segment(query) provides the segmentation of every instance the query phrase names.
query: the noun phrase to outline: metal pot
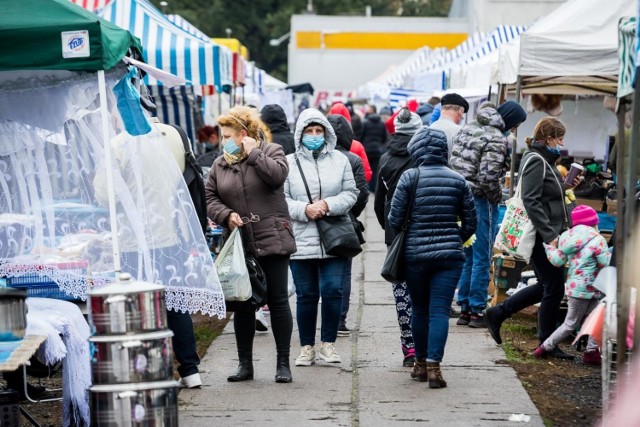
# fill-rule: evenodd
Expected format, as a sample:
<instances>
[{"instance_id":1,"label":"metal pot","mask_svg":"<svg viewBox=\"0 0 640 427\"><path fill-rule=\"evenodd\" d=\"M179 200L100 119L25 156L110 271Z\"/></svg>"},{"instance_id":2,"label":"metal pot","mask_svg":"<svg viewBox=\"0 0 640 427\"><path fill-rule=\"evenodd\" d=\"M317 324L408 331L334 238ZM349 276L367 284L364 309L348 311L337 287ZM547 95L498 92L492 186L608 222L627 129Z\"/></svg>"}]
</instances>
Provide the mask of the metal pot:
<instances>
[{"instance_id":1,"label":"metal pot","mask_svg":"<svg viewBox=\"0 0 640 427\"><path fill-rule=\"evenodd\" d=\"M171 338L174 334L169 330L143 334L111 336L94 336L90 338L92 353L92 372L93 384L135 383L149 381L165 381L172 378L172 353Z\"/></svg>"},{"instance_id":2,"label":"metal pot","mask_svg":"<svg viewBox=\"0 0 640 427\"><path fill-rule=\"evenodd\" d=\"M177 388L178 383L174 381L164 381L162 382L110 385L98 385L90 387L91 409L91 426L123 427L128 426L158 426L169 427L178 426Z\"/></svg>"},{"instance_id":3,"label":"metal pot","mask_svg":"<svg viewBox=\"0 0 640 427\"><path fill-rule=\"evenodd\" d=\"M113 284L88 292L89 319L94 334L101 335L147 332L167 329L167 319L164 292L164 286L146 282L131 280L130 274L120 274L118 283Z\"/></svg>"},{"instance_id":4,"label":"metal pot","mask_svg":"<svg viewBox=\"0 0 640 427\"><path fill-rule=\"evenodd\" d=\"M0 341L13 341L22 339L25 334L27 323L26 316L27 310L25 302L27 295L26 290L22 290L4 287L0 287Z\"/></svg>"}]
</instances>

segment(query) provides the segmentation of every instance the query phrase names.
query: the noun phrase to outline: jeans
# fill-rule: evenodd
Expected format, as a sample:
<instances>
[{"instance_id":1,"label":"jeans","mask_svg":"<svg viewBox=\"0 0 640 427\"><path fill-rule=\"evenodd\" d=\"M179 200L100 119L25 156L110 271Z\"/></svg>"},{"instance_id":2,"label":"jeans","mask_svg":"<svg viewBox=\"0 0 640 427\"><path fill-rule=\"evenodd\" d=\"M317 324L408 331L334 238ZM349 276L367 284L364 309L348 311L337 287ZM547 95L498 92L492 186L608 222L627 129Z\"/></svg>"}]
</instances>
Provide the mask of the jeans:
<instances>
[{"instance_id":1,"label":"jeans","mask_svg":"<svg viewBox=\"0 0 640 427\"><path fill-rule=\"evenodd\" d=\"M342 309L341 312L340 323L346 323L346 318L349 310L350 304L351 283L352 267L352 259L348 258L347 261L347 265L345 269L345 273L343 283Z\"/></svg>"},{"instance_id":2,"label":"jeans","mask_svg":"<svg viewBox=\"0 0 640 427\"><path fill-rule=\"evenodd\" d=\"M398 322L401 333L400 338L402 351L404 356L413 355L415 347L411 329L412 307L410 295L405 282L401 283L394 283L392 284Z\"/></svg>"},{"instance_id":3,"label":"jeans","mask_svg":"<svg viewBox=\"0 0 640 427\"><path fill-rule=\"evenodd\" d=\"M555 330L561 301L564 295L564 287L565 271L564 267L554 267L547 259L541 236L537 234L530 262L533 267L538 282L534 285L528 286L507 299L503 303L498 305L502 312L502 316L508 317L521 310L536 303L541 303L538 313L538 331L540 344L544 342Z\"/></svg>"},{"instance_id":4,"label":"jeans","mask_svg":"<svg viewBox=\"0 0 640 427\"><path fill-rule=\"evenodd\" d=\"M349 259L341 257L333 257L335 258L295 260L291 260L291 269L296 288L297 308L297 321L301 346L315 346L315 339L318 305L320 297L322 298L321 318L321 342L335 342L342 308L342 294L346 265Z\"/></svg>"},{"instance_id":5,"label":"jeans","mask_svg":"<svg viewBox=\"0 0 640 427\"><path fill-rule=\"evenodd\" d=\"M481 313L486 308L488 287L490 275L490 266L492 254L492 249L498 227L498 206L491 203L483 197L474 196L477 216L476 242L471 246L464 249L466 258L458 286L458 304L463 312Z\"/></svg>"},{"instance_id":6,"label":"jeans","mask_svg":"<svg viewBox=\"0 0 640 427\"><path fill-rule=\"evenodd\" d=\"M192 321L191 317L189 313L183 313L178 311L168 310L167 317L168 327L175 334L172 338L172 345L175 357L179 364L177 369L180 376L185 377L198 373L198 367L200 359L196 351L196 344Z\"/></svg>"},{"instance_id":7,"label":"jeans","mask_svg":"<svg viewBox=\"0 0 640 427\"><path fill-rule=\"evenodd\" d=\"M408 262L405 275L407 285L410 293L412 305L412 316L411 325L417 359L426 359L432 362L441 362L443 357L448 333L450 309L454 294L462 269L462 261L445 261L434 262Z\"/></svg>"},{"instance_id":8,"label":"jeans","mask_svg":"<svg viewBox=\"0 0 640 427\"><path fill-rule=\"evenodd\" d=\"M273 255L256 258L265 273L267 285L267 301L270 312L271 325L276 345L277 355L289 357L290 345L293 328L293 323L288 294L288 281L289 255ZM251 358L256 325L255 310L235 311L234 316L234 329L239 357Z\"/></svg>"}]
</instances>

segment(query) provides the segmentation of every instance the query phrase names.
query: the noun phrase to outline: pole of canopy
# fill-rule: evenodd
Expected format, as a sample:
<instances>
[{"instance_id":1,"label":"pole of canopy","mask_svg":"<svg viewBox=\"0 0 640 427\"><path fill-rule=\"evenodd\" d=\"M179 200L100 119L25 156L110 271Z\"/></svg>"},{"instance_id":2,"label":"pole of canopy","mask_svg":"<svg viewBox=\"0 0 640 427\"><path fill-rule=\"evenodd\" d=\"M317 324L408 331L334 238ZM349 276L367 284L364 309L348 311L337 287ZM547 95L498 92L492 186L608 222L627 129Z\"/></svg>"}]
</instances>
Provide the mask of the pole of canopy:
<instances>
[{"instance_id":1,"label":"pole of canopy","mask_svg":"<svg viewBox=\"0 0 640 427\"><path fill-rule=\"evenodd\" d=\"M626 362L625 351L620 351L620 349L625 349L626 338L627 322L629 311L629 291L625 284L623 261L625 256L623 243L625 235L624 208L624 190L625 186L624 169L625 150L627 149L624 139L625 117L627 106L625 102L621 100L618 110L618 134L616 142L616 174L617 196L617 228L615 244L617 273L616 294L617 307L616 314L616 342L619 343L616 358L618 372L624 372Z\"/></svg>"},{"instance_id":2,"label":"pole of canopy","mask_svg":"<svg viewBox=\"0 0 640 427\"><path fill-rule=\"evenodd\" d=\"M117 279L121 270L116 211L115 191L114 186L112 164L112 156L108 125L109 121L107 102L107 95L104 69L97 72L98 78L99 92L102 127L102 134L105 156L108 199L110 218L110 222L112 241L114 269Z\"/></svg>"},{"instance_id":3,"label":"pole of canopy","mask_svg":"<svg viewBox=\"0 0 640 427\"><path fill-rule=\"evenodd\" d=\"M509 191L509 198L513 197L515 180L515 167L517 155L517 128L514 136L516 137L512 145L511 152L510 178ZM518 75L516 87L516 101L519 105L521 101L522 81L522 76Z\"/></svg>"},{"instance_id":4,"label":"pole of canopy","mask_svg":"<svg viewBox=\"0 0 640 427\"><path fill-rule=\"evenodd\" d=\"M640 85L636 84L636 88L633 94L631 140L629 146L629 166L627 178L629 183L626 198L627 202L625 215L627 216L625 223L629 228L625 234L625 242L638 242L638 225L635 193L638 173L638 144L640 137L639 133L640 109ZM627 286L633 286L636 292L631 295L637 295L637 269L627 268L627 275L628 279ZM634 330L633 349L635 350L633 358L637 358L640 354L637 350L640 343L640 325L636 324ZM638 314L640 311L640 304L637 303L637 299L632 299L631 304L635 304L635 318L637 323L640 319ZM629 254L627 258L629 261L629 266L638 261L628 250ZM636 79L640 74L640 68L636 68ZM635 247L637 251L637 244Z\"/></svg>"}]
</instances>

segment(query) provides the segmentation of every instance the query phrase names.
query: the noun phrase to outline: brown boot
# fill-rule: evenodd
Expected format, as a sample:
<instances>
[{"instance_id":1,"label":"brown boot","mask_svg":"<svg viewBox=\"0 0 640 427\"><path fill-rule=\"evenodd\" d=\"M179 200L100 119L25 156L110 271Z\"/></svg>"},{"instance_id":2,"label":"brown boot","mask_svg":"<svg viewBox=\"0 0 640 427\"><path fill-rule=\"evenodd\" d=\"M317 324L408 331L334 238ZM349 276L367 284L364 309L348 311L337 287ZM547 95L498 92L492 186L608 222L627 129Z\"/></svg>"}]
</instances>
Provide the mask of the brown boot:
<instances>
[{"instance_id":1,"label":"brown boot","mask_svg":"<svg viewBox=\"0 0 640 427\"><path fill-rule=\"evenodd\" d=\"M428 378L429 388L443 388L447 386L447 382L443 379L440 367L440 362L426 362L426 367Z\"/></svg>"},{"instance_id":2,"label":"brown boot","mask_svg":"<svg viewBox=\"0 0 640 427\"><path fill-rule=\"evenodd\" d=\"M416 359L413 369L411 373L411 378L416 379L421 382L425 382L428 380L427 367L427 363L425 359Z\"/></svg>"}]
</instances>

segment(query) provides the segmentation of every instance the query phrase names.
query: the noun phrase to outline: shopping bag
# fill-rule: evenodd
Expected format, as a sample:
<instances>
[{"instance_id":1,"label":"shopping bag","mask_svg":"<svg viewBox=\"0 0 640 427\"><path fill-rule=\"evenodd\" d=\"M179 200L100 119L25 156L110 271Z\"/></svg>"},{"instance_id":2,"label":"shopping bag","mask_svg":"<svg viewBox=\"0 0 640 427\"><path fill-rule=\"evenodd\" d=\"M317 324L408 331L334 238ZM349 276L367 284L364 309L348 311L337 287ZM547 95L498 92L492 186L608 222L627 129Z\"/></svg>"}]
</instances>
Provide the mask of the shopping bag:
<instances>
[{"instance_id":1,"label":"shopping bag","mask_svg":"<svg viewBox=\"0 0 640 427\"><path fill-rule=\"evenodd\" d=\"M589 315L585 320L573 343L575 345L581 336L588 335L601 347L602 345L602 340L604 320L605 310L605 303L600 303Z\"/></svg>"},{"instance_id":2,"label":"shopping bag","mask_svg":"<svg viewBox=\"0 0 640 427\"><path fill-rule=\"evenodd\" d=\"M536 236L536 231L527 213L520 195L521 183L519 183L518 188L515 195L506 202L507 209L495 241L494 247L512 256L523 260L529 263L535 242Z\"/></svg>"},{"instance_id":3,"label":"shopping bag","mask_svg":"<svg viewBox=\"0 0 640 427\"><path fill-rule=\"evenodd\" d=\"M231 233L223 247L215 262L217 271L224 296L226 301L247 301L252 295L252 288L249 273L246 265L242 238L238 228L235 228Z\"/></svg>"}]
</instances>

